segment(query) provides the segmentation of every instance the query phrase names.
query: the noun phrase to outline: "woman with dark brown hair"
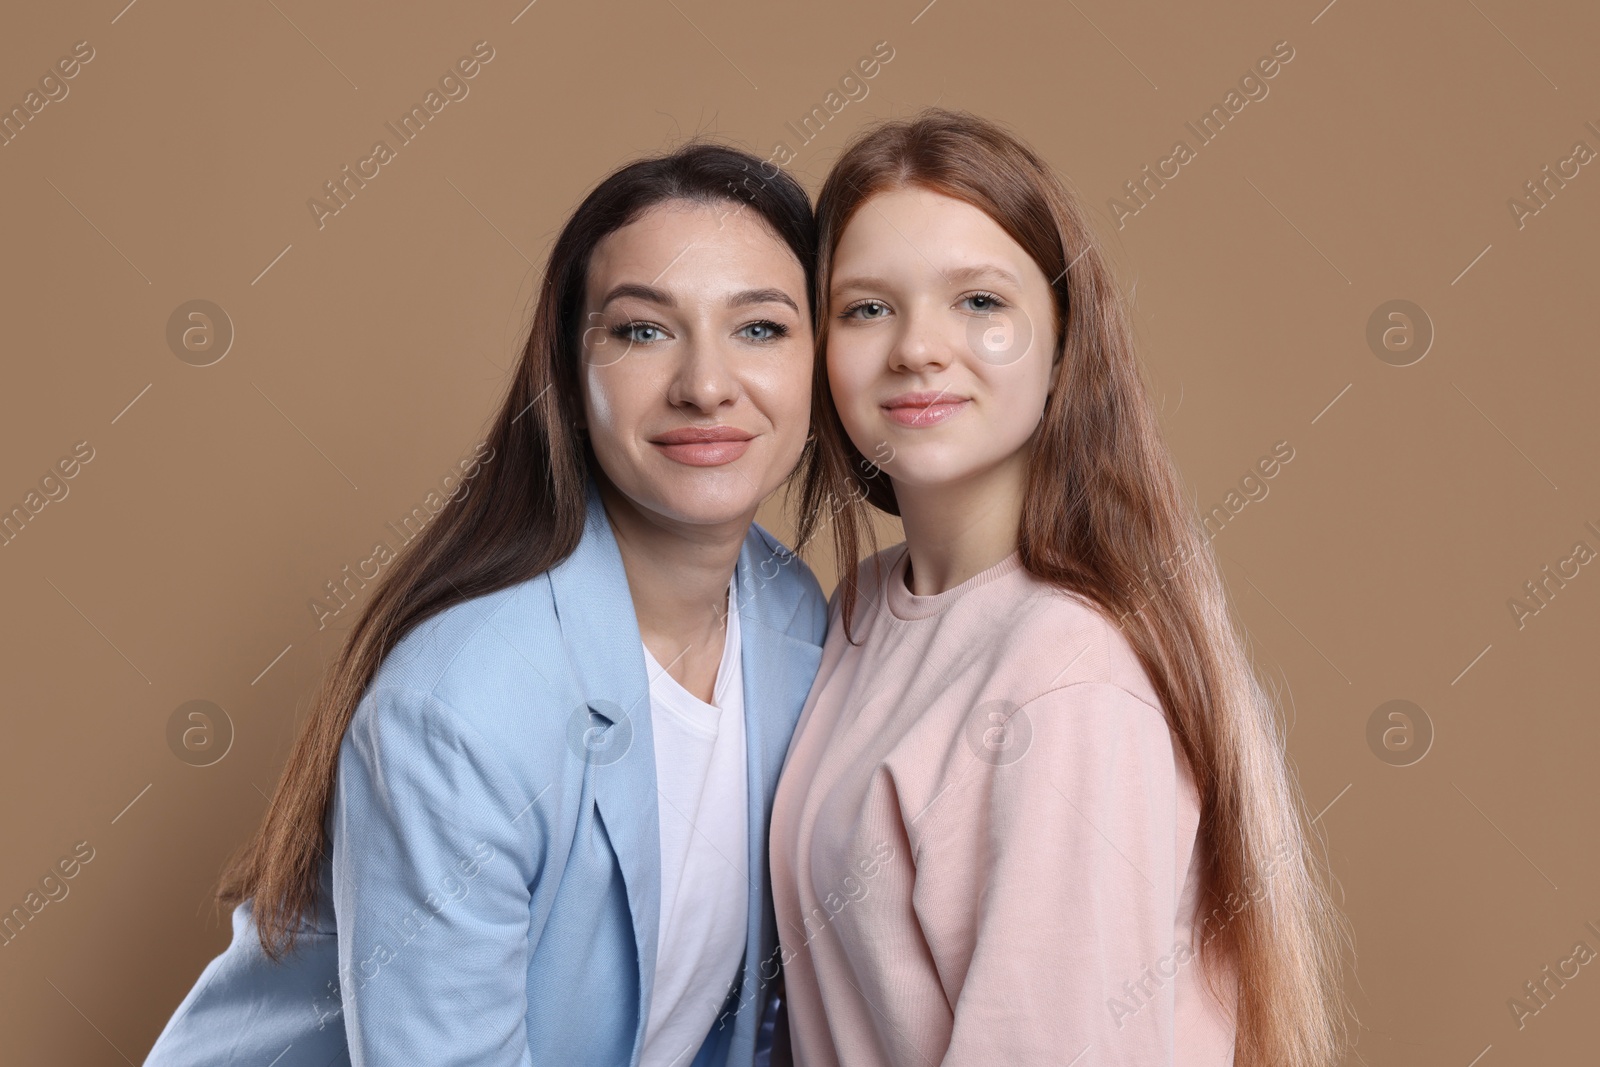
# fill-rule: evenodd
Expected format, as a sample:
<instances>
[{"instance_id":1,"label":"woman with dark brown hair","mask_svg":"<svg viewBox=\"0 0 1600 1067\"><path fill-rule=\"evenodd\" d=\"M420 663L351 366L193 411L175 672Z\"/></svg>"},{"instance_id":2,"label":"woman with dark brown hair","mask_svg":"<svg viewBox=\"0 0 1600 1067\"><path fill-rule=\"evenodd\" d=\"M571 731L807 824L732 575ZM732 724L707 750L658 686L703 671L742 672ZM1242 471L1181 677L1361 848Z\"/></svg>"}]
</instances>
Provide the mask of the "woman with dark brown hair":
<instances>
[{"instance_id":1,"label":"woman with dark brown hair","mask_svg":"<svg viewBox=\"0 0 1600 1067\"><path fill-rule=\"evenodd\" d=\"M774 947L764 833L778 767L820 656L826 605L814 576L752 518L795 467L808 434L815 223L804 190L744 151L700 142L614 171L584 199L553 244L528 340L472 483L409 545L350 633L303 727L257 834L225 875L218 899L233 909L233 938L179 1005L146 1062L161 1067L528 1064L742 1067L752 1062L764 996L759 964Z\"/></svg>"},{"instance_id":2,"label":"woman with dark brown hair","mask_svg":"<svg viewBox=\"0 0 1600 1067\"><path fill-rule=\"evenodd\" d=\"M847 567L832 602L822 663L787 757L772 815L772 868L792 1051L801 1067L1060 1065L1333 1067L1345 1041L1339 955L1349 930L1332 905L1270 701L1253 675L1213 560L1159 431L1133 347L1128 314L1082 208L1035 153L995 124L962 113L934 110L859 133L834 167L819 198L819 328L813 416L817 438L804 457L801 544L831 520L838 559L856 561L872 508L901 518L906 540Z\"/></svg>"}]
</instances>

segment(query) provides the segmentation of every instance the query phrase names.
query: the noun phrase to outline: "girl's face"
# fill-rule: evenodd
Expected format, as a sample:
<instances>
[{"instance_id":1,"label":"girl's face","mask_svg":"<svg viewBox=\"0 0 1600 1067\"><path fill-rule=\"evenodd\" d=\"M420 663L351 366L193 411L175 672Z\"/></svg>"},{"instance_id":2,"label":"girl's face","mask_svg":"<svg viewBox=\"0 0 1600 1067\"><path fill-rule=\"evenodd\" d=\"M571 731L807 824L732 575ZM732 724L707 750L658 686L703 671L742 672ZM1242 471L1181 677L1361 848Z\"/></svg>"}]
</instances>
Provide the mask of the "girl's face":
<instances>
[{"instance_id":1,"label":"girl's face","mask_svg":"<svg viewBox=\"0 0 1600 1067\"><path fill-rule=\"evenodd\" d=\"M736 204L671 201L656 206L599 241L590 261L583 308L581 385L584 419L597 459L610 481L642 511L683 524L748 523L760 502L782 484L796 465L808 433L813 344L804 270L790 249L754 211Z\"/></svg>"},{"instance_id":2,"label":"girl's face","mask_svg":"<svg viewBox=\"0 0 1600 1067\"><path fill-rule=\"evenodd\" d=\"M919 186L904 186L870 197L857 210L841 236L833 260L829 295L830 319L826 356L831 392L842 423L857 449L901 486L939 486L984 475L1025 449L1039 422L1051 382L1056 326L1049 282L1027 252L980 208Z\"/></svg>"}]
</instances>

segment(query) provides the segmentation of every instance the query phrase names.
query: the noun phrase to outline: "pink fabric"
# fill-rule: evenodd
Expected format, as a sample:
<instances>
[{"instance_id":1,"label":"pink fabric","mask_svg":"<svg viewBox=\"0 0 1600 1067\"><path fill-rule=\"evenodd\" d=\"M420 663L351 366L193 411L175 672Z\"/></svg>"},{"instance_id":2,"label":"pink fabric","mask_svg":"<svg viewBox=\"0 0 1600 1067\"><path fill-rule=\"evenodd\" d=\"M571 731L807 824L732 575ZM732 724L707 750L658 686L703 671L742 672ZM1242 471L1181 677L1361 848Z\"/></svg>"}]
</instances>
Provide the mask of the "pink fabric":
<instances>
[{"instance_id":1,"label":"pink fabric","mask_svg":"<svg viewBox=\"0 0 1600 1067\"><path fill-rule=\"evenodd\" d=\"M938 596L915 596L904 583L906 556L903 543L862 561L855 648L845 641L835 594L821 666L788 754L771 817L771 865L795 1060L799 1067L1098 1065L1213 1067L1232 1063L1235 1017L1206 993L1197 950L1206 932L1191 925L1202 862L1194 847L1199 811L1195 786L1142 667L1119 629L1083 599L1039 581L1022 568L1018 553Z\"/></svg>"}]
</instances>

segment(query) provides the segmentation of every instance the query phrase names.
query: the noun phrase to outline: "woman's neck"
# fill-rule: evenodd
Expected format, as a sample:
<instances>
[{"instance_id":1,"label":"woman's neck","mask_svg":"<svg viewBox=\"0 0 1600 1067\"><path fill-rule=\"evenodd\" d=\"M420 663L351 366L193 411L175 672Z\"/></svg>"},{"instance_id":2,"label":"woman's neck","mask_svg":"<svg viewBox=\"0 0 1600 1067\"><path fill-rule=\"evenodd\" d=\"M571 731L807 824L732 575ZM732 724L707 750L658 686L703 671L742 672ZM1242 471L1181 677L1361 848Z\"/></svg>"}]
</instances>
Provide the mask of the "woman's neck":
<instances>
[{"instance_id":1,"label":"woman's neck","mask_svg":"<svg viewBox=\"0 0 1600 1067\"><path fill-rule=\"evenodd\" d=\"M613 487L601 481L599 490L621 555L641 637L662 665L669 665L683 655L686 664L720 659L727 613L738 608L728 602L728 586L753 516L715 526L681 524L645 512ZM680 670L669 666L669 673L683 681Z\"/></svg>"},{"instance_id":2,"label":"woman's neck","mask_svg":"<svg viewBox=\"0 0 1600 1067\"><path fill-rule=\"evenodd\" d=\"M913 486L895 482L894 487L910 560L906 577L911 591L918 595L934 595L956 586L1007 558L1017 548L1026 478L1027 454L1025 449L998 466L958 480L933 485Z\"/></svg>"}]
</instances>

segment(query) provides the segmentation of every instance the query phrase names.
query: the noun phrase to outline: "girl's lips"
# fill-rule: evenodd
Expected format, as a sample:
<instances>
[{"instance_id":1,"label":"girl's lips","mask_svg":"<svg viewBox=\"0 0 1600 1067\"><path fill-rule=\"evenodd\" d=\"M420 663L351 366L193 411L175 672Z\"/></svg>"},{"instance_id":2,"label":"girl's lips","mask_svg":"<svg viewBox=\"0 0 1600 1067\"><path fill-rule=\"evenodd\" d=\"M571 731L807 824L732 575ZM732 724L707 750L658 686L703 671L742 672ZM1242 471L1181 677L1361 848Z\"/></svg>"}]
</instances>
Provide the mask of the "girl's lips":
<instances>
[{"instance_id":1,"label":"girl's lips","mask_svg":"<svg viewBox=\"0 0 1600 1067\"><path fill-rule=\"evenodd\" d=\"M903 426L918 428L940 423L960 413L971 402L965 399L949 399L926 405L904 406L883 409L886 417Z\"/></svg>"},{"instance_id":2,"label":"girl's lips","mask_svg":"<svg viewBox=\"0 0 1600 1067\"><path fill-rule=\"evenodd\" d=\"M673 444L652 442L653 446L670 459L691 466L706 467L723 465L732 462L744 454L753 439L748 438L739 440L719 440Z\"/></svg>"}]
</instances>

